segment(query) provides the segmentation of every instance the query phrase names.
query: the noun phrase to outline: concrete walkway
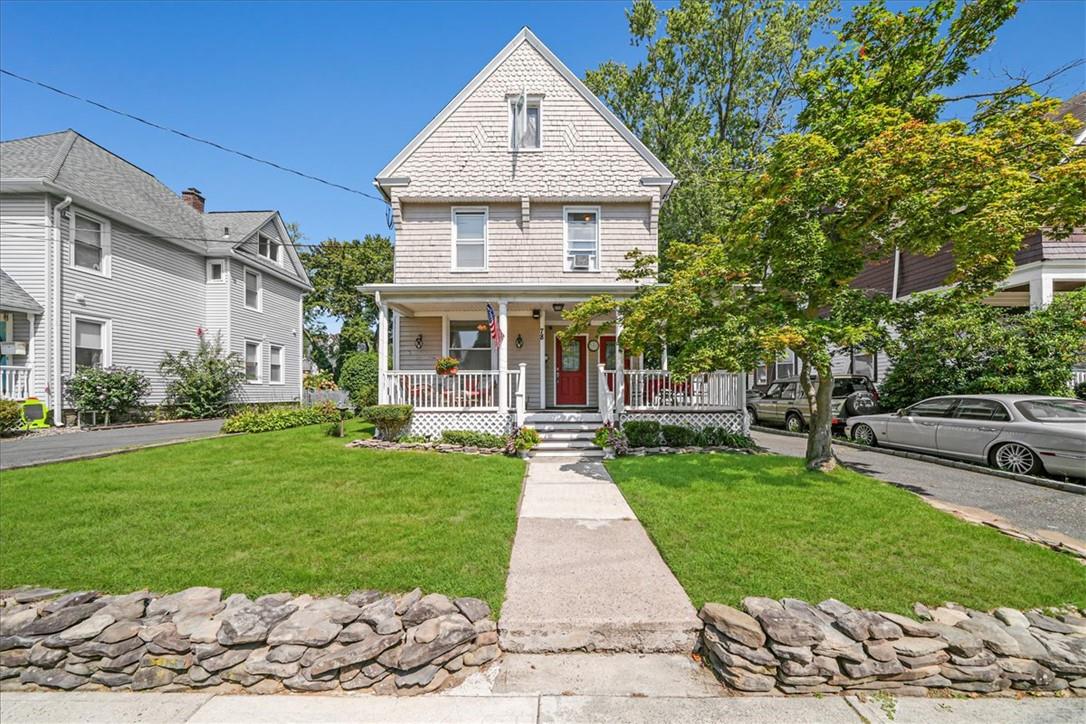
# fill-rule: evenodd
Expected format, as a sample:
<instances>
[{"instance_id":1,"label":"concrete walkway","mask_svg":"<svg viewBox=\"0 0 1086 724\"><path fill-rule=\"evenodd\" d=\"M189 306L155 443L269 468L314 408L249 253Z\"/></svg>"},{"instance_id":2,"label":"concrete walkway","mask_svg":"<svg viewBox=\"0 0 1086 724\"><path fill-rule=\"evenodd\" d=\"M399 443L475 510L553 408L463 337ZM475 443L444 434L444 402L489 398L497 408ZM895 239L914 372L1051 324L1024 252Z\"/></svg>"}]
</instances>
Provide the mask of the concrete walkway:
<instances>
[{"instance_id":1,"label":"concrete walkway","mask_svg":"<svg viewBox=\"0 0 1086 724\"><path fill-rule=\"evenodd\" d=\"M204 420L154 424L110 429L69 431L30 435L25 437L7 438L0 440L0 470L92 456L99 456L127 450L213 436L218 434L223 423L222 419Z\"/></svg>"},{"instance_id":2,"label":"concrete walkway","mask_svg":"<svg viewBox=\"0 0 1086 724\"><path fill-rule=\"evenodd\" d=\"M655 548L600 461L571 458L535 458L529 462L499 630L501 644L506 651L539 653L572 651L690 652L701 625L687 596Z\"/></svg>"}]
</instances>

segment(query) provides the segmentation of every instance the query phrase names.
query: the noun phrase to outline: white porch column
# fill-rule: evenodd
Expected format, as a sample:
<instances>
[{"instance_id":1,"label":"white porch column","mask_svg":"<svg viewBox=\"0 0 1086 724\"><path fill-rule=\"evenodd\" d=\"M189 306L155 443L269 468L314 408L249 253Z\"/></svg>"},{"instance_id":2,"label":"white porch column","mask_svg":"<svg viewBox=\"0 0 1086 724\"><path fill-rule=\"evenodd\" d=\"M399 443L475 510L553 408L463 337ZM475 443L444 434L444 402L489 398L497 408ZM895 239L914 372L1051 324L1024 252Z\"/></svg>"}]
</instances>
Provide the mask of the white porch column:
<instances>
[{"instance_id":1,"label":"white porch column","mask_svg":"<svg viewBox=\"0 0 1086 724\"><path fill-rule=\"evenodd\" d=\"M498 350L499 386L499 410L502 415L507 414L509 406L509 389L507 372L508 368L508 305L506 300L499 300L498 323L501 334Z\"/></svg>"},{"instance_id":2,"label":"white porch column","mask_svg":"<svg viewBox=\"0 0 1086 724\"><path fill-rule=\"evenodd\" d=\"M620 312L616 312L615 340L616 342L616 366L614 390L614 407L616 415L616 423L618 420L618 413L622 412L624 408L625 386L625 356L623 347L621 345L621 336L623 328L622 316Z\"/></svg>"},{"instance_id":3,"label":"white porch column","mask_svg":"<svg viewBox=\"0 0 1086 724\"><path fill-rule=\"evenodd\" d=\"M540 409L544 409L547 407L546 402L546 307L542 305L540 309L539 330L539 401Z\"/></svg>"},{"instance_id":4,"label":"white porch column","mask_svg":"<svg viewBox=\"0 0 1086 724\"><path fill-rule=\"evenodd\" d=\"M1053 298L1053 280L1051 276L1045 275L1042 271L1038 270L1038 274L1029 280L1030 306L1031 309L1040 309L1048 306L1051 302Z\"/></svg>"},{"instance_id":5,"label":"white porch column","mask_svg":"<svg viewBox=\"0 0 1086 724\"><path fill-rule=\"evenodd\" d=\"M28 379L27 382L27 394L35 397L38 393L35 387L36 364L35 347L37 315L28 312L26 316L28 323L28 333L26 363Z\"/></svg>"},{"instance_id":6,"label":"white porch column","mask_svg":"<svg viewBox=\"0 0 1086 724\"><path fill-rule=\"evenodd\" d=\"M395 371L400 369L400 334L401 316L400 312L394 309L392 312L392 367Z\"/></svg>"},{"instance_id":7,"label":"white porch column","mask_svg":"<svg viewBox=\"0 0 1086 724\"><path fill-rule=\"evenodd\" d=\"M665 340L662 345L661 360L661 366L662 370L667 371L668 369L668 346Z\"/></svg>"},{"instance_id":8,"label":"white porch column","mask_svg":"<svg viewBox=\"0 0 1086 724\"><path fill-rule=\"evenodd\" d=\"M378 404L386 404L388 399L387 381L388 363L388 344L389 340L388 313L386 306L378 300L378 327L377 331L379 376L378 381Z\"/></svg>"}]
</instances>

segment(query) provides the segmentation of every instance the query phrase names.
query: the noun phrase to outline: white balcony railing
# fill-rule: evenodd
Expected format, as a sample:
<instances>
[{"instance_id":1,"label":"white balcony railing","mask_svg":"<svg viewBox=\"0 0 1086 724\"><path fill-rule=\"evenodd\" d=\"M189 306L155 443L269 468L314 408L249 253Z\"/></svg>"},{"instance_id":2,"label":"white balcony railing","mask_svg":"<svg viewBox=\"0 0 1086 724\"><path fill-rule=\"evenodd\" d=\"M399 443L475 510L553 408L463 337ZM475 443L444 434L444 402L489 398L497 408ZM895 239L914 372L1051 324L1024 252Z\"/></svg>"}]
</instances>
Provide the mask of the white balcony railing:
<instances>
[{"instance_id":1,"label":"white balcony railing","mask_svg":"<svg viewBox=\"0 0 1086 724\"><path fill-rule=\"evenodd\" d=\"M1086 383L1086 369L1078 368L1072 369L1072 387L1081 383Z\"/></svg>"},{"instance_id":2,"label":"white balcony railing","mask_svg":"<svg viewBox=\"0 0 1086 724\"><path fill-rule=\"evenodd\" d=\"M715 411L742 410L744 406L743 376L734 373L718 371L682 377L676 376L665 370L626 370L624 374L623 408L634 411ZM601 383L606 381L603 377L607 372L601 373Z\"/></svg>"},{"instance_id":3,"label":"white balcony railing","mask_svg":"<svg viewBox=\"0 0 1086 724\"><path fill-rule=\"evenodd\" d=\"M17 400L23 400L30 396L31 366L11 366L5 365L0 367L0 399Z\"/></svg>"},{"instance_id":4,"label":"white balcony railing","mask_svg":"<svg viewBox=\"0 0 1086 724\"><path fill-rule=\"evenodd\" d=\"M386 401L390 404L408 404L419 410L457 411L462 410L498 410L500 397L499 389L500 371L473 371L461 370L451 375L439 375L433 371L391 371L384 373ZM517 391L523 396L519 370L511 370L506 373L510 391L508 408L515 409Z\"/></svg>"}]
</instances>

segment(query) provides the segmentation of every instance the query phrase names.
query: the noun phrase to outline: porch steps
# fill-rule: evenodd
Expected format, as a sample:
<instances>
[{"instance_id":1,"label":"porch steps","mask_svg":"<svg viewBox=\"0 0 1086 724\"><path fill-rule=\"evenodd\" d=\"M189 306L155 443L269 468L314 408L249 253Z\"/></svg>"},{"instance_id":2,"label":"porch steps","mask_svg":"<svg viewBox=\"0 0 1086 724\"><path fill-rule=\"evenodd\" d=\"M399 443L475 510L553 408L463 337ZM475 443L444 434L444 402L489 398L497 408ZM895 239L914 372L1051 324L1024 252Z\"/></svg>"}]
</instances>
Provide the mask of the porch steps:
<instances>
[{"instance_id":1,"label":"porch steps","mask_svg":"<svg viewBox=\"0 0 1086 724\"><path fill-rule=\"evenodd\" d=\"M602 418L598 413L577 411L544 411L526 414L525 425L533 427L540 433L541 443L529 453L530 457L569 457L598 458L603 456L603 450L592 444L595 432L602 424Z\"/></svg>"}]
</instances>

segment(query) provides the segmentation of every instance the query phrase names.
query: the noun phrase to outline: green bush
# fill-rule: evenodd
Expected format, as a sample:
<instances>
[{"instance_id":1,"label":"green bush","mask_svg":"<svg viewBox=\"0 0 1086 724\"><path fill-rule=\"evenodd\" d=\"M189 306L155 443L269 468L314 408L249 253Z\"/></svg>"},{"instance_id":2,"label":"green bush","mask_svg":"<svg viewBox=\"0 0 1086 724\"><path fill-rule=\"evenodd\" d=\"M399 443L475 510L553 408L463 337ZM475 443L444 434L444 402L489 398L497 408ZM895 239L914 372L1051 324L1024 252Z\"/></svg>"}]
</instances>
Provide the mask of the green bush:
<instances>
[{"instance_id":1,"label":"green bush","mask_svg":"<svg viewBox=\"0 0 1086 724\"><path fill-rule=\"evenodd\" d=\"M533 449L541 442L541 437L538 431L534 428L525 426L518 429L511 439L511 446L514 452L521 452Z\"/></svg>"},{"instance_id":2,"label":"green bush","mask_svg":"<svg viewBox=\"0 0 1086 724\"><path fill-rule=\"evenodd\" d=\"M303 377L303 388L307 390L337 390L338 386L333 379L331 372L325 371L317 373L306 372Z\"/></svg>"},{"instance_id":3,"label":"green bush","mask_svg":"<svg viewBox=\"0 0 1086 724\"><path fill-rule=\"evenodd\" d=\"M379 372L378 355L372 352L365 352L352 354L344 363L341 369L338 382L339 388L348 391L352 402L356 408L375 406L377 402Z\"/></svg>"},{"instance_id":4,"label":"green bush","mask_svg":"<svg viewBox=\"0 0 1086 724\"><path fill-rule=\"evenodd\" d=\"M441 441L448 444L491 449L497 449L506 447L506 439L502 436L468 430L457 430L446 430L442 432Z\"/></svg>"},{"instance_id":5,"label":"green bush","mask_svg":"<svg viewBox=\"0 0 1086 724\"><path fill-rule=\"evenodd\" d=\"M697 444L698 434L698 430L688 427L680 425L661 425L661 432L665 445L672 447L687 447Z\"/></svg>"},{"instance_id":6,"label":"green bush","mask_svg":"<svg viewBox=\"0 0 1086 724\"><path fill-rule=\"evenodd\" d=\"M608 422L596 431L593 442L597 447L606 448L611 448L617 457L627 454L629 448L629 444L625 435L613 422Z\"/></svg>"},{"instance_id":7,"label":"green bush","mask_svg":"<svg viewBox=\"0 0 1086 724\"><path fill-rule=\"evenodd\" d=\"M374 405L362 409L359 413L360 417L374 424L378 432L379 439L392 441L398 439L402 431L409 424L413 411L413 407L409 405Z\"/></svg>"},{"instance_id":8,"label":"green bush","mask_svg":"<svg viewBox=\"0 0 1086 724\"><path fill-rule=\"evenodd\" d=\"M13 400L0 399L0 432L4 432L15 429L21 426L22 422L21 417L21 404Z\"/></svg>"},{"instance_id":9,"label":"green bush","mask_svg":"<svg viewBox=\"0 0 1086 724\"><path fill-rule=\"evenodd\" d=\"M632 420L624 423L622 428L630 447L654 447L660 445L661 431L661 426L659 422L652 420Z\"/></svg>"},{"instance_id":10,"label":"green bush","mask_svg":"<svg viewBox=\"0 0 1086 724\"><path fill-rule=\"evenodd\" d=\"M220 334L211 342L202 330L197 330L198 346L195 355L186 350L175 355L167 351L159 365L160 372L169 380L166 391L167 400L180 418L212 418L226 414L232 397L240 387L245 375L244 364L239 354L227 352L222 345Z\"/></svg>"},{"instance_id":11,"label":"green bush","mask_svg":"<svg viewBox=\"0 0 1086 724\"><path fill-rule=\"evenodd\" d=\"M82 412L93 411L108 413L114 415L127 412L139 406L150 390L150 382L144 375L135 369L119 367L81 367L65 381L65 395L74 408Z\"/></svg>"},{"instance_id":12,"label":"green bush","mask_svg":"<svg viewBox=\"0 0 1086 724\"><path fill-rule=\"evenodd\" d=\"M245 433L266 432L308 425L338 422L340 415L338 409L331 403L327 401L311 407L248 407L236 413L226 420L222 428L224 433Z\"/></svg>"}]
</instances>

